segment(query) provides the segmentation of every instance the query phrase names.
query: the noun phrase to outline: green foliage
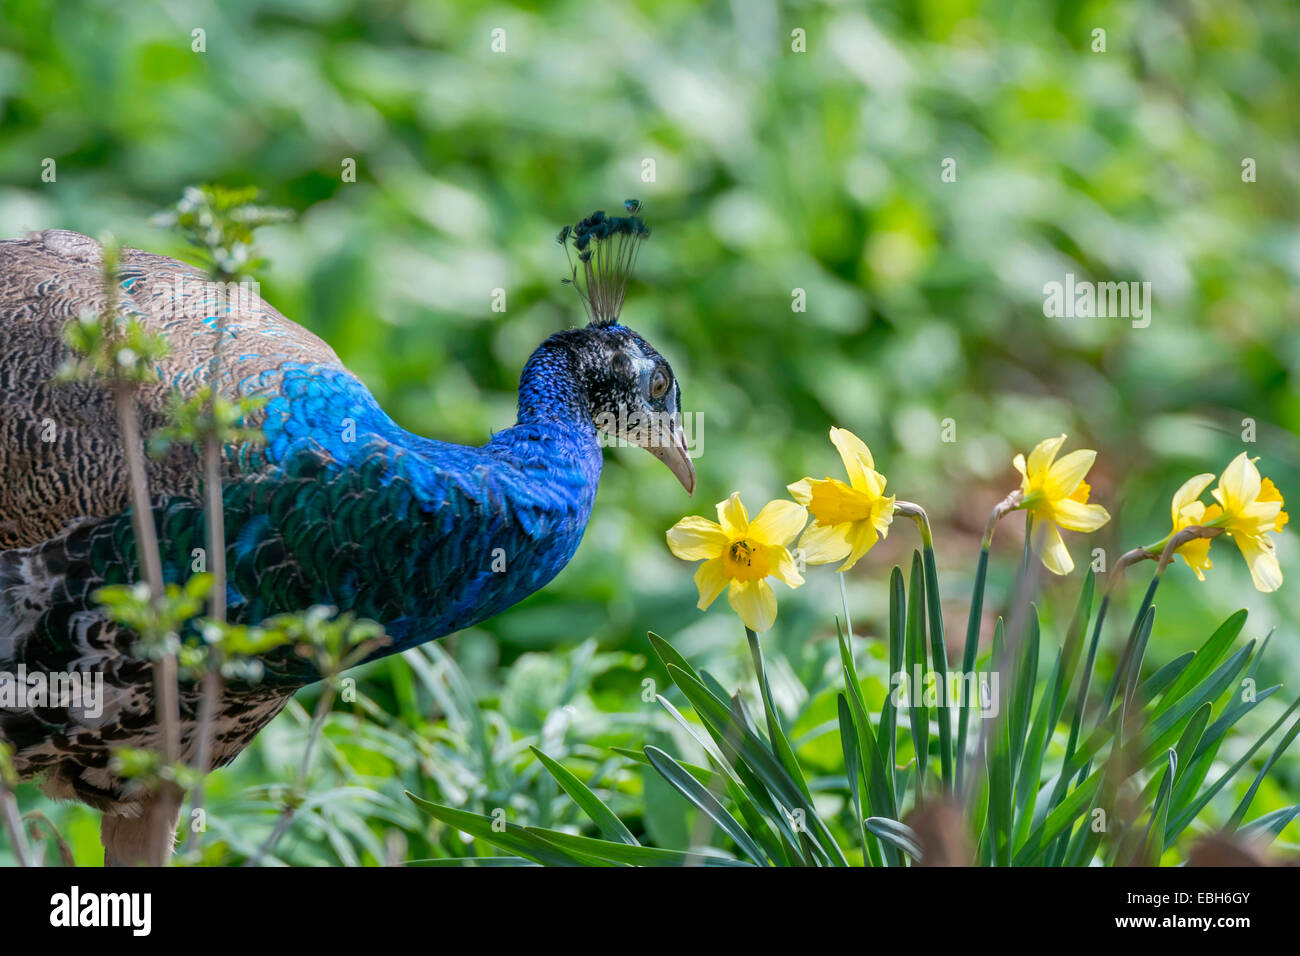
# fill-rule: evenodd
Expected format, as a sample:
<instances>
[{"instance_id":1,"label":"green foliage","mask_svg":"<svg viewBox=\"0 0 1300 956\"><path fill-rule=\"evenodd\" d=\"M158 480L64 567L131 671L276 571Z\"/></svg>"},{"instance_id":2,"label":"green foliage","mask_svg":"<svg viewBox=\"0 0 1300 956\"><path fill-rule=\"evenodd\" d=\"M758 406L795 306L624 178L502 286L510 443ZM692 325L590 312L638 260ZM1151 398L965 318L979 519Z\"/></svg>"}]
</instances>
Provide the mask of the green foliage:
<instances>
[{"instance_id":1,"label":"green foliage","mask_svg":"<svg viewBox=\"0 0 1300 956\"><path fill-rule=\"evenodd\" d=\"M1083 848L1062 861L1074 865L1155 864L1184 857L1188 840L1179 841L1215 795L1300 707L1299 698L1251 746L1246 756L1207 786L1178 773L1203 754L1239 745L1239 720L1278 687L1257 693L1240 679L1259 664L1255 641L1227 653L1246 621L1245 611L1234 615L1193 654L1186 654L1138 682L1097 717L1097 725L1073 753L1062 753L1058 737L1071 716L1064 711L1072 682L1093 676L1075 665L1092 614L1093 582L1087 575L1078 605L1045 680L1039 672L1038 613L1030 607L1019 649L1003 658L1011 662L997 714L982 722L984 747L977 749L971 788L959 798L978 861L1022 867L1050 862L1058 842ZM848 636L840 636L844 684L836 695L843 762L832 779L811 792L770 702L765 664L752 632L753 661L769 731L763 736L740 695L727 696L707 672L698 672L665 642L651 635L659 659L694 711L709 769L692 771L657 747L644 747L645 762L716 827L721 841L705 840L672 854L650 853L573 774L548 757L545 767L606 836L602 841L530 826L494 827L492 818L414 798L432 816L524 860L542 864L594 865L722 863L729 853L737 864L805 866L925 862L925 841L904 820L925 805L924 780L948 762L933 750L929 726L943 708L926 709L915 695L886 702L874 718L866 706ZM1269 768L1300 734L1300 717L1292 721L1227 822L1229 832L1241 825ZM882 755L900 750L898 733L910 733L915 760L910 787L895 788ZM1252 833L1275 835L1297 814L1289 807L1251 822ZM920 646L922 601L908 602L906 630L914 647ZM892 705L923 715L904 731L891 721ZM919 552L915 557L912 594L922 589ZM993 657L998 661L1006 642L999 622ZM903 606L903 595L894 589L895 614ZM1144 608L1141 618L1148 628L1154 611ZM681 720L678 710L660 698L669 713Z\"/></svg>"},{"instance_id":2,"label":"green foliage","mask_svg":"<svg viewBox=\"0 0 1300 956\"><path fill-rule=\"evenodd\" d=\"M851 426L889 466L891 486L926 504L935 527L944 605L970 594L969 579L947 569L976 549L983 514L1001 495L1011 454L1062 430L1101 450L1093 494L1116 518L1096 542L1111 555L1168 531L1168 493L1187 475L1239 452L1243 416L1258 422L1258 452L1288 497L1300 486L1300 339L1293 333L1300 181L1293 150L1295 3L1086 6L1059 0L1012 8L933 3L916 10L814 2L763 18L738 5L683 6L639 0L499 6L510 54L490 54L476 5L445 2L348 5L231 0L212 9L204 55L156 0L124 5L16 2L0 18L0 215L9 229L115 230L132 246L192 259L191 241L149 218L193 182L258 185L269 204L301 212L257 236L275 262L260 278L266 300L325 339L405 428L442 439L477 443L512 421L520 366L545 335L582 319L550 242L559 224L633 194L649 201L654 228L622 315L673 361L687 410L704 413L698 496L708 504L736 486L749 498L790 474L822 474L826 426ZM420 816L400 792L552 828L576 829L581 815L527 748L530 742L577 772L642 840L682 849L698 811L656 772L629 774L623 751L648 770L647 738L693 772L707 758L691 731L646 712L640 681L667 679L659 660L634 664L653 625L720 682L759 698L745 644L719 616L697 613L693 586L664 548L663 531L685 512L685 499L656 461L632 448L609 451L593 523L572 565L540 594L455 641L462 691L436 698L405 664L445 672L422 651L357 673L360 701L327 721L315 806L302 811L276 859L309 864L391 860L390 841L429 861L494 852ZM782 601L782 633L764 636L771 697L812 792L825 802L852 798L820 789L845 763L838 717L843 670L826 607L839 599L833 585L815 581ZM275 805L266 781L291 779L310 713L295 700L241 758L210 780L211 854L226 861L253 852ZM1270 750L1247 747L1273 724L1265 707L1211 712L1206 731L1230 717L1244 734L1180 762L1170 799L1181 804L1245 761L1196 817L1225 823ZM1216 561L1213 585L1171 568L1149 653L1176 662L1198 634L1248 601L1249 582L1238 561ZM1042 284L1072 271L1081 278L1157 279L1153 325L1043 318ZM885 601L856 586L852 606L861 694L874 715L904 650ZM1289 584L1267 601L1250 597L1252 627L1278 629L1270 655L1254 654L1261 687L1300 680L1294 535L1279 545ZM1296 760L1283 755L1253 795L1254 822L1296 845L1300 826L1286 815L1300 797ZM909 715L888 711L878 753L895 796L915 790ZM1109 641L1089 642L1061 718L1074 724L1083 677L1094 707L1118 661ZM94 812L65 804L48 808L84 865L101 859ZM1008 604L1017 535L1001 531L987 575L988 608ZM1054 581L1042 605L1045 663L1074 595ZM850 578L858 585L911 558L894 534ZM1069 737L1053 727L1044 774L1061 763ZM542 726L568 704L582 711L562 732ZM486 289L508 287L509 311L492 314ZM39 156L58 159L58 183L40 182ZM1101 10L1109 51L1088 48ZM574 649L590 637L604 651L581 664ZM1244 153L1259 162L1258 183L1241 182ZM789 50L794 25L807 31L807 54ZM957 182L938 178L946 156L957 159ZM956 443L938 439L944 418L956 418ZM791 313L792 289L805 291L807 312ZM657 160L656 182L640 180L645 157ZM356 183L339 176L343 159L356 160ZM972 643L969 672L990 648Z\"/></svg>"},{"instance_id":3,"label":"green foliage","mask_svg":"<svg viewBox=\"0 0 1300 956\"><path fill-rule=\"evenodd\" d=\"M172 209L154 216L151 224L174 229L190 243L214 278L224 279L252 273L265 265L265 261L255 255L254 231L262 226L289 221L294 217L291 210L263 206L256 203L260 192L257 187L230 188L220 185L186 186L181 198Z\"/></svg>"},{"instance_id":4,"label":"green foliage","mask_svg":"<svg viewBox=\"0 0 1300 956\"><path fill-rule=\"evenodd\" d=\"M13 790L18 784L16 771L12 761L12 747L6 742L0 741L0 788Z\"/></svg>"},{"instance_id":5,"label":"green foliage","mask_svg":"<svg viewBox=\"0 0 1300 956\"><path fill-rule=\"evenodd\" d=\"M64 341L77 355L61 364L55 379L61 383L76 381L98 381L110 385L141 384L156 379L156 361L168 353L169 346L165 337L148 333L137 318L129 316L116 328L108 318L84 313L64 327Z\"/></svg>"},{"instance_id":6,"label":"green foliage","mask_svg":"<svg viewBox=\"0 0 1300 956\"><path fill-rule=\"evenodd\" d=\"M166 584L161 600L153 601L147 583L111 585L97 589L91 596L104 609L111 619L136 633L140 637L132 653L151 659L176 653L180 644L180 634L186 623L201 612L212 585L212 577L207 574L193 574L182 585Z\"/></svg>"},{"instance_id":7,"label":"green foliage","mask_svg":"<svg viewBox=\"0 0 1300 956\"><path fill-rule=\"evenodd\" d=\"M316 671L325 677L331 678L356 665L389 641L381 625L373 621L358 618L350 612L339 614L335 608L317 605L297 613L277 615L264 621L261 627L276 643L291 643L300 655L310 660Z\"/></svg>"},{"instance_id":8,"label":"green foliage","mask_svg":"<svg viewBox=\"0 0 1300 956\"><path fill-rule=\"evenodd\" d=\"M222 444L246 443L259 443L263 440L260 428L245 426L246 418L264 407L266 402L265 396L240 396L234 402L219 395L214 397L210 387L205 386L186 399L173 393L169 415L172 424L156 431L150 441L151 452L160 456L166 454L174 441L199 446L210 438Z\"/></svg>"},{"instance_id":9,"label":"green foliage","mask_svg":"<svg viewBox=\"0 0 1300 956\"><path fill-rule=\"evenodd\" d=\"M169 351L166 336L147 332L139 319L132 315L121 317L118 313L118 271L121 253L120 245L111 237L106 237L102 244L102 266L106 304L102 314L86 310L63 328L63 339L75 356L64 361L56 372L55 381L61 383L76 381L97 381L111 387L127 387L156 379L156 362Z\"/></svg>"}]
</instances>

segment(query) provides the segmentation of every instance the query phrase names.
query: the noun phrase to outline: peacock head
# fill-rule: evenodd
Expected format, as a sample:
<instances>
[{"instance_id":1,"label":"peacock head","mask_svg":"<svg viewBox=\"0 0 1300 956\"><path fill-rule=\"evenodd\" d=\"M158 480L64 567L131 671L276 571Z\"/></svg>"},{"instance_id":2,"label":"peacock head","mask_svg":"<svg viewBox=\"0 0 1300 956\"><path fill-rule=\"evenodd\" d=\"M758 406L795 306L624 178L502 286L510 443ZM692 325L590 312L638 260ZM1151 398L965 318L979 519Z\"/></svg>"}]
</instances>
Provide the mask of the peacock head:
<instances>
[{"instance_id":1,"label":"peacock head","mask_svg":"<svg viewBox=\"0 0 1300 956\"><path fill-rule=\"evenodd\" d=\"M683 425L679 385L671 367L664 357L640 335L619 323L619 315L639 252L650 231L638 214L643 204L631 198L624 203L628 216L609 217L601 210L560 231L556 241L564 248L571 272L563 282L576 288L591 321L585 328L569 330L554 337L570 355L594 428L614 441L644 447L665 464L690 494L694 491L696 478Z\"/></svg>"}]
</instances>

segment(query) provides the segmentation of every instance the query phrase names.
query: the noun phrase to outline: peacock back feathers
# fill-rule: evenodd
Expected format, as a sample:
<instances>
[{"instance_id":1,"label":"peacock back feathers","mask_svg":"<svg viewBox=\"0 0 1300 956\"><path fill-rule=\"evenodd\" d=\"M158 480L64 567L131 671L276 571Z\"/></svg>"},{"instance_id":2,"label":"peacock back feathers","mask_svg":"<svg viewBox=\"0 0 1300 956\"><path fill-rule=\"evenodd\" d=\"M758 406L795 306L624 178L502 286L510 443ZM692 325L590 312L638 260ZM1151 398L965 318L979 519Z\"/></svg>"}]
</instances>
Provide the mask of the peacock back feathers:
<instances>
[{"instance_id":1,"label":"peacock back feathers","mask_svg":"<svg viewBox=\"0 0 1300 956\"><path fill-rule=\"evenodd\" d=\"M122 256L120 313L134 315L151 331L166 333L172 347L139 402L144 434L165 425L170 392L193 395L208 382L219 314L225 333L217 385L223 394L264 397L257 420L266 441L228 446L223 454L229 617L245 624L314 604L331 605L384 624L392 653L479 622L542 587L568 562L579 544L593 504L602 457L585 399L571 378L572 364L541 348L521 382L521 421L478 448L424 439L397 426L325 343L254 296L234 304L215 302L201 272L169 258L126 249ZM108 765L113 746L149 746L154 733L149 664L131 652L134 636L103 616L92 597L97 588L140 578L120 436L109 396L95 384L53 384L55 371L67 356L61 329L84 309L104 309L100 245L75 233L55 231L0 243L0 618L0 670L83 671L103 674L107 693L103 713L92 719L60 708L0 710L0 736L13 744L20 773L46 772L50 792L110 808L127 797ZM194 452L178 445L148 467L166 580L185 581L206 538ZM215 765L228 761L313 673L288 652L268 657L262 681L228 687L218 724ZM197 693L182 687L183 751L192 752Z\"/></svg>"}]
</instances>

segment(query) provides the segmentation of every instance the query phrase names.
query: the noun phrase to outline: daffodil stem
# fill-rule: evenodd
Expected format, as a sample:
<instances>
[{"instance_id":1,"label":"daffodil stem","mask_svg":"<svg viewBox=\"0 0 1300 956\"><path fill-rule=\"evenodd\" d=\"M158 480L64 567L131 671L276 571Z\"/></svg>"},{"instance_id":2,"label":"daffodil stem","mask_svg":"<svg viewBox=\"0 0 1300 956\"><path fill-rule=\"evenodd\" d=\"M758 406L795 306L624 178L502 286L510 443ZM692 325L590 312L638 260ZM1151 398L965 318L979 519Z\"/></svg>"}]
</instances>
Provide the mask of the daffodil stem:
<instances>
[{"instance_id":1,"label":"daffodil stem","mask_svg":"<svg viewBox=\"0 0 1300 956\"><path fill-rule=\"evenodd\" d=\"M940 692L940 703L936 712L939 732L942 782L945 790L951 791L953 786L953 748L951 718L951 707L947 700L947 654L931 527L926 512L921 506L908 502L896 502L896 513L910 517L915 521L922 541L922 555L932 662ZM924 769L918 764L918 773L924 773Z\"/></svg>"},{"instance_id":2,"label":"daffodil stem","mask_svg":"<svg viewBox=\"0 0 1300 956\"><path fill-rule=\"evenodd\" d=\"M963 698L959 715L956 748L956 790L962 793L964 782L964 771L966 759L966 745L971 707L969 677L973 672L978 650L990 547L997 524L1006 515L1017 508L1023 499L1022 493L1018 490L1010 494L993 508L988 519L982 540L970 605L962 659L961 683Z\"/></svg>"},{"instance_id":3,"label":"daffodil stem","mask_svg":"<svg viewBox=\"0 0 1300 956\"><path fill-rule=\"evenodd\" d=\"M1085 666L1076 698L1075 709L1062 765L1062 772L1059 776L1048 805L1048 813L1058 805L1075 775L1063 773L1072 761L1081 731L1092 676L1099 645L1100 636L1110 603L1110 591L1114 585L1114 581L1103 596L1094 625ZM1059 865L1068 847L1070 832L1068 827L1058 839L1057 844L1050 856L1053 865ZM1116 570L1121 570L1117 563Z\"/></svg>"},{"instance_id":4,"label":"daffodil stem","mask_svg":"<svg viewBox=\"0 0 1300 956\"><path fill-rule=\"evenodd\" d=\"M1194 525L1182 529L1168 539L1165 544L1158 561L1156 576L1162 575L1176 552L1184 545L1196 539L1206 539L1215 537L1223 533L1225 529L1221 527Z\"/></svg>"},{"instance_id":5,"label":"daffodil stem","mask_svg":"<svg viewBox=\"0 0 1300 956\"><path fill-rule=\"evenodd\" d=\"M1119 665L1107 689L1105 701L1098 720L1104 720L1115 700L1120 686L1126 683L1131 686L1135 683L1136 671L1141 667L1141 654L1137 645L1143 622L1153 603L1155 593L1166 569L1179 548L1192 540L1217 536L1224 529L1191 525L1168 538L1158 559L1157 566L1132 625ZM1136 553L1141 550L1147 558L1156 557L1144 549L1137 549L1125 555L1116 566L1121 569L1126 558L1133 556L1134 562L1143 558Z\"/></svg>"},{"instance_id":6,"label":"daffodil stem","mask_svg":"<svg viewBox=\"0 0 1300 956\"><path fill-rule=\"evenodd\" d=\"M1190 526L1164 540L1160 554L1153 553L1154 548L1138 548L1124 553L1112 569L1113 576L1099 608L1089 652L1089 664L1085 670L1076 704L1076 711L1062 766L1069 766L1079 737L1090 677L1098 646L1100 633L1109 607L1111 594L1119 582L1122 572L1130 566L1143 560L1157 560L1157 566L1133 622L1119 662L1106 689L1102 705L1098 712L1095 726L1100 726L1110 713L1121 687L1125 688L1124 704L1128 705L1140 671L1144 648L1140 646L1143 623L1151 609L1156 591L1166 568L1179 548L1191 540L1214 537L1223 532L1221 528ZM1049 806L1055 806L1073 778L1086 779L1091 770L1091 761L1087 761L1077 775L1059 779ZM1060 860L1067 844L1061 843L1056 852L1056 862ZM1122 719L1116 733L1122 738Z\"/></svg>"},{"instance_id":7,"label":"daffodil stem","mask_svg":"<svg viewBox=\"0 0 1300 956\"><path fill-rule=\"evenodd\" d=\"M1147 548L1135 548L1122 555L1111 569L1111 575L1106 594L1108 596L1118 586L1127 568L1143 560L1155 560L1159 557Z\"/></svg>"},{"instance_id":8,"label":"daffodil stem","mask_svg":"<svg viewBox=\"0 0 1300 956\"><path fill-rule=\"evenodd\" d=\"M1106 690L1102 705L1098 712L1095 726L1100 726L1107 718L1122 686L1133 683L1132 676L1140 670L1143 653L1138 646L1143 622L1153 603L1154 596L1161 580L1161 570L1157 569L1148 586L1132 625L1119 661ZM1091 767L1091 760L1081 771L1081 779L1085 779Z\"/></svg>"},{"instance_id":9,"label":"daffodil stem","mask_svg":"<svg viewBox=\"0 0 1300 956\"><path fill-rule=\"evenodd\" d=\"M845 624L845 630L847 637L850 642L850 647L853 637L853 631L849 612L847 588L845 581L845 576L842 572L836 575L839 580Z\"/></svg>"},{"instance_id":10,"label":"daffodil stem","mask_svg":"<svg viewBox=\"0 0 1300 956\"><path fill-rule=\"evenodd\" d=\"M970 688L967 679L974 670L978 649L988 565L991 534L987 534L979 555L969 612L963 652L961 682L963 698L959 714L956 747L956 790L963 793L966 755L966 745L971 707Z\"/></svg>"}]
</instances>

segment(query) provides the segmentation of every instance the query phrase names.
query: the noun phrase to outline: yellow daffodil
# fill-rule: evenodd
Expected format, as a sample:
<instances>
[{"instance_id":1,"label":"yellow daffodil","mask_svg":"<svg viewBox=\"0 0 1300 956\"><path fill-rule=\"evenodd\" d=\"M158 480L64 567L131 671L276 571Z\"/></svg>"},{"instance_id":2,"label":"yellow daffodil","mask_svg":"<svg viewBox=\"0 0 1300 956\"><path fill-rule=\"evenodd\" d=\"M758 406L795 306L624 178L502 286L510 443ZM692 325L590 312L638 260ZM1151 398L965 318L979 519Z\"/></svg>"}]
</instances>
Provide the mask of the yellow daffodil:
<instances>
[{"instance_id":1,"label":"yellow daffodil","mask_svg":"<svg viewBox=\"0 0 1300 956\"><path fill-rule=\"evenodd\" d=\"M707 609L727 586L729 602L746 626L756 632L769 629L777 616L777 600L767 577L775 577L794 588L805 582L788 547L797 536L808 518L804 508L790 501L770 501L751 522L737 492L717 505L718 522L695 516L684 517L666 533L672 554L686 561L702 560L694 579L699 591L699 609Z\"/></svg>"},{"instance_id":2,"label":"yellow daffodil","mask_svg":"<svg viewBox=\"0 0 1300 956\"><path fill-rule=\"evenodd\" d=\"M1219 505L1206 506L1199 498L1215 477L1212 473L1205 473L1193 477L1184 483L1173 496L1171 510L1173 524L1170 537L1188 527L1204 525L1222 514ZM1213 568L1209 555L1212 538L1197 538L1180 546L1177 552L1203 582L1205 578L1204 571Z\"/></svg>"},{"instance_id":3,"label":"yellow daffodil","mask_svg":"<svg viewBox=\"0 0 1300 956\"><path fill-rule=\"evenodd\" d=\"M874 462L868 446L849 430L832 427L829 437L840 454L849 479L849 484L829 477L823 480L805 478L788 486L791 495L812 514L813 522L802 536L799 545L807 564L822 564L844 559L837 571L844 572L854 566L878 540L886 536L895 511L895 497L884 495L886 478L874 470Z\"/></svg>"},{"instance_id":4,"label":"yellow daffodil","mask_svg":"<svg viewBox=\"0 0 1300 956\"><path fill-rule=\"evenodd\" d=\"M1270 479L1262 478L1254 462L1243 451L1227 466L1212 494L1222 510L1221 514L1207 518L1203 523L1213 527L1222 527L1237 545L1248 565L1255 587L1262 592L1272 592L1282 584L1282 574L1270 533L1280 533L1288 520L1281 494Z\"/></svg>"},{"instance_id":5,"label":"yellow daffodil","mask_svg":"<svg viewBox=\"0 0 1300 956\"><path fill-rule=\"evenodd\" d=\"M1072 452L1057 460L1057 455L1067 436L1043 440L1031 453L1027 462L1023 455L1017 454L1012 462L1022 476L1020 506L1032 516L1031 546L1048 570L1059 575L1068 574L1073 568L1073 562L1060 535L1060 529L1087 532L1096 530L1111 520L1108 512L1099 505L1088 503L1090 487L1084 479L1096 457L1096 451L1083 449Z\"/></svg>"}]
</instances>

